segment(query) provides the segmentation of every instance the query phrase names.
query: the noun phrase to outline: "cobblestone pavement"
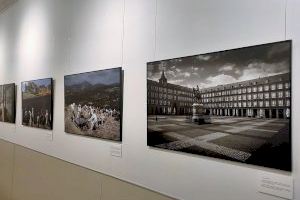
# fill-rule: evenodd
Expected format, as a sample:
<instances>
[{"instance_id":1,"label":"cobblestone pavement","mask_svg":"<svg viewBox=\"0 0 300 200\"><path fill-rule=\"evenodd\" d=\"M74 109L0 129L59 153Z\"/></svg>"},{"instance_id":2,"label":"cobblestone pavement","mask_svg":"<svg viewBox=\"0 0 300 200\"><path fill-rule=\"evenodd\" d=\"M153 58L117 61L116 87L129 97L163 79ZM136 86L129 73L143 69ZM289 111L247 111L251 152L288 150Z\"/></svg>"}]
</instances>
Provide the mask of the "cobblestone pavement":
<instances>
[{"instance_id":1,"label":"cobblestone pavement","mask_svg":"<svg viewBox=\"0 0 300 200\"><path fill-rule=\"evenodd\" d=\"M263 146L269 143L274 143L274 137L279 134L282 134L281 141L276 141L277 146L284 142L289 142L289 120L279 119L268 119L246 118L218 117L212 117L211 124L206 124L200 125L189 122L191 121L185 116L158 116L157 121L155 116L148 116L148 145L160 148L166 149L216 157L245 162Z\"/></svg>"}]
</instances>

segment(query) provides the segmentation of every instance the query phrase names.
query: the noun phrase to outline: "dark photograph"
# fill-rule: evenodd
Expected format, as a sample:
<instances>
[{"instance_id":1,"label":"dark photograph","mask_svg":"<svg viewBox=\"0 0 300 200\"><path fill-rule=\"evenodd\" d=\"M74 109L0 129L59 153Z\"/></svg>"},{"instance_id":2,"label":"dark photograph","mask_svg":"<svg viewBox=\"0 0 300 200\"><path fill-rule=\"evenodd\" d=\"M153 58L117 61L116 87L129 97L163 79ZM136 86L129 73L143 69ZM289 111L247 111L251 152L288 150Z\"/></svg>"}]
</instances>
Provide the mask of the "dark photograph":
<instances>
[{"instance_id":1,"label":"dark photograph","mask_svg":"<svg viewBox=\"0 0 300 200\"><path fill-rule=\"evenodd\" d=\"M22 124L26 126L44 129L52 130L52 116L53 118L52 109L53 100L52 97L52 78L44 79L30 81L22 82L21 86L22 92Z\"/></svg>"},{"instance_id":2,"label":"dark photograph","mask_svg":"<svg viewBox=\"0 0 300 200\"><path fill-rule=\"evenodd\" d=\"M104 70L65 76L65 132L73 134L81 135L116 141L121 141L122 139L121 135L122 111L122 68L113 68L111 69Z\"/></svg>"},{"instance_id":3,"label":"dark photograph","mask_svg":"<svg viewBox=\"0 0 300 200\"><path fill-rule=\"evenodd\" d=\"M147 140L148 146L223 159L272 168L288 171L291 171L291 67L291 41L278 42L218 52L151 62L147 63Z\"/></svg>"},{"instance_id":4,"label":"dark photograph","mask_svg":"<svg viewBox=\"0 0 300 200\"><path fill-rule=\"evenodd\" d=\"M15 84L7 84L5 85L0 85L0 122L15 123Z\"/></svg>"}]
</instances>

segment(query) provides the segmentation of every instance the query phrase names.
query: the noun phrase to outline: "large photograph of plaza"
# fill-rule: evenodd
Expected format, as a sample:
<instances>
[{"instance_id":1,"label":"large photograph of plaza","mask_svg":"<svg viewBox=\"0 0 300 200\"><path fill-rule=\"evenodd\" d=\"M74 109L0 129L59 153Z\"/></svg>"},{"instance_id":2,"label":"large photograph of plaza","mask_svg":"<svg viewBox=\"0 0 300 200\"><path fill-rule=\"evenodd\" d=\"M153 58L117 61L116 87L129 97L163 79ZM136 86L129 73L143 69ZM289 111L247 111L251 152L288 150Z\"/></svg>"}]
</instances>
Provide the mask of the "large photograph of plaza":
<instances>
[{"instance_id":1,"label":"large photograph of plaza","mask_svg":"<svg viewBox=\"0 0 300 200\"><path fill-rule=\"evenodd\" d=\"M147 140L148 146L223 159L284 170L291 171L291 66L291 41L278 42L218 52L159 61L147 63Z\"/></svg>"}]
</instances>

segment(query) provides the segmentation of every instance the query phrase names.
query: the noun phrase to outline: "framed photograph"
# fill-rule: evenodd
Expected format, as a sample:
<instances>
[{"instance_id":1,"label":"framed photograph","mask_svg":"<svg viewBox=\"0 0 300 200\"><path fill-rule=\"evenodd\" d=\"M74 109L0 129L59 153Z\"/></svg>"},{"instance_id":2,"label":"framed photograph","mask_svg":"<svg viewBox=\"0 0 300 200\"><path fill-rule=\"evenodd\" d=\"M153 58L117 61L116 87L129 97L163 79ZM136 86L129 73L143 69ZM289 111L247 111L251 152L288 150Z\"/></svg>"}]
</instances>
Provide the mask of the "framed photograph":
<instances>
[{"instance_id":1,"label":"framed photograph","mask_svg":"<svg viewBox=\"0 0 300 200\"><path fill-rule=\"evenodd\" d=\"M151 62L147 63L147 139L148 146L235 161L250 164L290 171L292 167L291 156L291 119L292 115L291 104L292 100L291 79L291 40L241 48L211 53Z\"/></svg>"},{"instance_id":2,"label":"framed photograph","mask_svg":"<svg viewBox=\"0 0 300 200\"><path fill-rule=\"evenodd\" d=\"M122 68L113 68L109 69L84 73L65 76L64 80L65 84L65 132L68 133L99 138L116 141L122 141Z\"/></svg>"},{"instance_id":3,"label":"framed photograph","mask_svg":"<svg viewBox=\"0 0 300 200\"><path fill-rule=\"evenodd\" d=\"M15 109L16 105L15 100L15 83L11 84L0 85L0 122L15 123Z\"/></svg>"},{"instance_id":4,"label":"framed photograph","mask_svg":"<svg viewBox=\"0 0 300 200\"><path fill-rule=\"evenodd\" d=\"M21 83L22 97L22 125L37 128L52 130L53 116L53 81L51 77L46 79L42 79L30 81L23 82Z\"/></svg>"}]
</instances>

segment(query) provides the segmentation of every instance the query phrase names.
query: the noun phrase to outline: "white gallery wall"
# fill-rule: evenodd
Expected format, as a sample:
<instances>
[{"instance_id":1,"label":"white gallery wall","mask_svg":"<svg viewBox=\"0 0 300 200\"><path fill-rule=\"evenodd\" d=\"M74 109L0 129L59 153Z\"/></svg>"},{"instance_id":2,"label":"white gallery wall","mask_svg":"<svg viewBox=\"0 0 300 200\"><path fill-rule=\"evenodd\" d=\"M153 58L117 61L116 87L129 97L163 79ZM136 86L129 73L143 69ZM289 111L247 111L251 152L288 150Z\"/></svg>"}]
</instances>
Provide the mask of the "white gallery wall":
<instances>
[{"instance_id":1,"label":"white gallery wall","mask_svg":"<svg viewBox=\"0 0 300 200\"><path fill-rule=\"evenodd\" d=\"M296 199L300 199L300 138L299 132L300 110L300 92L298 75L300 75L300 0L185 0L23 0L19 0L0 15L0 84L16 82L17 86L17 108L16 125L0 123L0 138L38 151L148 188L179 199L190 200L275 200L280 199L257 192L258 175L262 172L271 172L293 176L295 185L294 195ZM287 173L282 171L205 157L154 149L147 146L146 95L146 62L151 61L210 52L284 40L293 39L293 64L292 68L293 110L292 134L293 144L293 173ZM64 75L103 69L123 66L124 74L124 93L122 158L110 156L110 147L120 143L68 134L64 133ZM49 77L54 78L54 118L53 131L30 128L21 125L21 81L31 80Z\"/></svg>"}]
</instances>

